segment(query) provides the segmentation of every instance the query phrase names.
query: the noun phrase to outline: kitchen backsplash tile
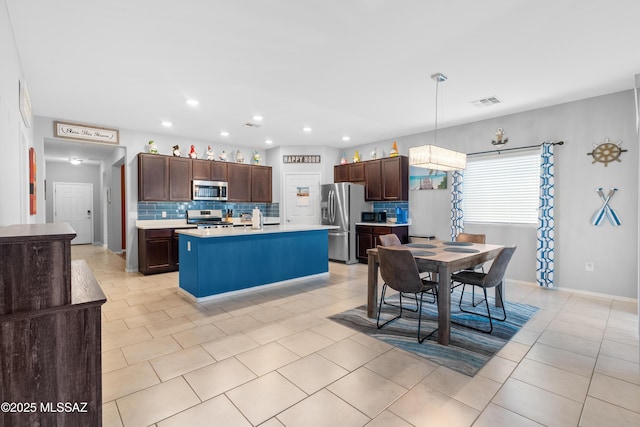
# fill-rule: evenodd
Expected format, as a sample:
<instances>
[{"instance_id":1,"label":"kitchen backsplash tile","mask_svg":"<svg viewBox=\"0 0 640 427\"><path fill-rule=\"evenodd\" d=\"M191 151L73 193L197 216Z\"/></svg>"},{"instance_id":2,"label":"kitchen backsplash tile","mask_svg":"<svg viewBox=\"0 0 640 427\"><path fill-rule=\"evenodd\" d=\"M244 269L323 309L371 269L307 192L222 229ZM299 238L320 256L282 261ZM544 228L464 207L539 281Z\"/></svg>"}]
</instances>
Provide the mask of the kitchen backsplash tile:
<instances>
[{"instance_id":1,"label":"kitchen backsplash tile","mask_svg":"<svg viewBox=\"0 0 640 427\"><path fill-rule=\"evenodd\" d=\"M387 215L387 219L394 218L396 217L396 208L407 209L409 208L409 201L403 201L401 202L373 202L373 212L381 212L386 211Z\"/></svg>"},{"instance_id":2,"label":"kitchen backsplash tile","mask_svg":"<svg viewBox=\"0 0 640 427\"><path fill-rule=\"evenodd\" d=\"M256 205L262 212L265 217L280 217L279 203L240 203L213 201L193 201L189 202L138 202L138 220L186 219L186 210L209 210L218 209L224 211L232 208L234 217L239 217L243 212L251 213ZM166 217L162 218L162 212L166 212Z\"/></svg>"}]
</instances>

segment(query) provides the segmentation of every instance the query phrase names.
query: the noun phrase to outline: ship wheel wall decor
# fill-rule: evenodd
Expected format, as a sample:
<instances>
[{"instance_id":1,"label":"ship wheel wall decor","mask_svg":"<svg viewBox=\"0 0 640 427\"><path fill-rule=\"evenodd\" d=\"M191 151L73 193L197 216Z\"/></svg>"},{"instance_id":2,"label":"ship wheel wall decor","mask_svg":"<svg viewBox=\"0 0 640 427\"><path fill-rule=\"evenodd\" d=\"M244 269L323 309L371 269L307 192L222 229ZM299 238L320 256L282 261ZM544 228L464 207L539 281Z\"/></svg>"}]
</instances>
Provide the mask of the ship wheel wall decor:
<instances>
[{"instance_id":1,"label":"ship wheel wall decor","mask_svg":"<svg viewBox=\"0 0 640 427\"><path fill-rule=\"evenodd\" d=\"M628 151L625 149L623 149L619 146L622 144L622 140L615 143L611 142L607 137L605 141L599 144L594 144L594 148L592 152L586 154L592 156L593 158L592 164L597 162L604 163L604 166L607 167L609 163L614 161L621 162L620 157L622 153Z\"/></svg>"}]
</instances>

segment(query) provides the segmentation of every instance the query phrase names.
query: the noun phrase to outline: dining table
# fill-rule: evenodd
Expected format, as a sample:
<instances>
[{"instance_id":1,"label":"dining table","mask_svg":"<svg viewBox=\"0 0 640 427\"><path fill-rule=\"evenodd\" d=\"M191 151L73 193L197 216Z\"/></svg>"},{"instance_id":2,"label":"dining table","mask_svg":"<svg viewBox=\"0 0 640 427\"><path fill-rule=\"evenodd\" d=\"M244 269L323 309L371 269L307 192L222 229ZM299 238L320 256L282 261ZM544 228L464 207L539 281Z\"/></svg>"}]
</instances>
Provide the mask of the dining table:
<instances>
[{"instance_id":1,"label":"dining table","mask_svg":"<svg viewBox=\"0 0 640 427\"><path fill-rule=\"evenodd\" d=\"M434 240L430 240L426 243L409 243L394 248L410 250L422 270L427 270L436 273L438 278L438 296L437 300L438 314L438 327L437 340L440 345L449 345L450 338L451 312L451 274L460 270L469 269L493 259L498 255L504 246L492 244L480 244L476 243ZM379 265L377 248L367 249L368 259L368 265L367 314L369 318L376 318L378 303L378 273ZM501 308L503 304L504 290L500 284L500 293L496 288L495 299L495 305Z\"/></svg>"}]
</instances>

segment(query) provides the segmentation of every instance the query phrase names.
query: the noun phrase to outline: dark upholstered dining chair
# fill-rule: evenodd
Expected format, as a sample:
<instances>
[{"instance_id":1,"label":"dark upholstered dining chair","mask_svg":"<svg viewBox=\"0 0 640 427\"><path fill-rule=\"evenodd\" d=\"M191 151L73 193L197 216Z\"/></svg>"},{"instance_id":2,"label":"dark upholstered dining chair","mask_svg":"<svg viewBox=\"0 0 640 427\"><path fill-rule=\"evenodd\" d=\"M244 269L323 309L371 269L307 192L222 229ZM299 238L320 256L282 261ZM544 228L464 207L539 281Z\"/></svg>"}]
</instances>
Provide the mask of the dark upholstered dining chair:
<instances>
[{"instance_id":1,"label":"dark upholstered dining chair","mask_svg":"<svg viewBox=\"0 0 640 427\"><path fill-rule=\"evenodd\" d=\"M456 237L455 240L457 242L466 242L471 243L486 244L486 234L476 234L460 232ZM483 264L479 264L474 266L465 270L479 271L478 270L484 273L484 269ZM472 299L474 307L481 303L482 300L475 302L475 287L472 291ZM451 291L458 286L461 284L457 284L452 281Z\"/></svg>"},{"instance_id":2,"label":"dark upholstered dining chair","mask_svg":"<svg viewBox=\"0 0 640 427\"><path fill-rule=\"evenodd\" d=\"M402 294L415 294L418 305L417 311L418 319L417 337L419 344L433 334L437 329L432 332L425 337L421 337L420 331L422 320L422 306L424 293L431 291L437 295L437 283L426 279L421 278L415 261L411 251L399 248L387 247L378 246L378 253L380 273L384 282L381 299L379 305L377 319L377 325L378 329L401 317L403 313ZM381 324L380 319L384 297L388 287L398 291L400 300L399 309L399 314L391 319Z\"/></svg>"},{"instance_id":3,"label":"dark upholstered dining chair","mask_svg":"<svg viewBox=\"0 0 640 427\"><path fill-rule=\"evenodd\" d=\"M399 238L396 234L390 233L391 234L382 235L378 236L380 241L380 245L386 247L394 247L401 246L402 244ZM422 278L430 280L434 279L432 275L436 274L436 273L425 268L421 268L420 263L420 259L415 260ZM435 303L435 293L433 293L433 298L428 302L432 304ZM387 304L385 300L386 305Z\"/></svg>"},{"instance_id":4,"label":"dark upholstered dining chair","mask_svg":"<svg viewBox=\"0 0 640 427\"><path fill-rule=\"evenodd\" d=\"M477 315L488 318L490 323L490 327L488 331L465 325L470 328L482 331L482 332L491 333L493 329L493 325L492 318L487 298L487 288L496 288L497 292L496 298L502 299L502 294L498 285L503 284L505 272L512 257L516 249L516 246L503 248L494 260L488 272L486 273L468 270L461 271L453 274L451 278L453 282L460 283L463 287L459 304L460 310L464 312ZM484 295L484 300L487 311L487 315L474 311L466 310L462 308L462 302L466 285L476 286L482 288ZM502 318L495 318L495 320L502 321L506 320L506 312L503 304L502 309L503 314ZM476 306L472 300L472 306Z\"/></svg>"}]
</instances>

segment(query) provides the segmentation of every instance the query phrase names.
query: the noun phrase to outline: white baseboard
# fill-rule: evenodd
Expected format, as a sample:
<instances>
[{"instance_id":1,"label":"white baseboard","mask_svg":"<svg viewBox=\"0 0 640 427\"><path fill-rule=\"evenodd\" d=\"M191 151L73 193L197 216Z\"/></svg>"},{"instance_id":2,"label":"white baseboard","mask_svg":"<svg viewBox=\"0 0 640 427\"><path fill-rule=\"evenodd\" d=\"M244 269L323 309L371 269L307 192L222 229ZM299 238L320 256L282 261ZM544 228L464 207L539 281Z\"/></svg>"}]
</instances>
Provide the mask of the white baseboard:
<instances>
[{"instance_id":1,"label":"white baseboard","mask_svg":"<svg viewBox=\"0 0 640 427\"><path fill-rule=\"evenodd\" d=\"M568 292L592 297L610 299L619 301L630 302L638 302L638 299L636 298L625 297L601 293L594 292L571 288L565 287L540 287L537 283L525 281L509 279L506 279L507 282L514 283L522 285L528 285L534 287L539 288L550 291Z\"/></svg>"}]
</instances>

